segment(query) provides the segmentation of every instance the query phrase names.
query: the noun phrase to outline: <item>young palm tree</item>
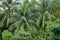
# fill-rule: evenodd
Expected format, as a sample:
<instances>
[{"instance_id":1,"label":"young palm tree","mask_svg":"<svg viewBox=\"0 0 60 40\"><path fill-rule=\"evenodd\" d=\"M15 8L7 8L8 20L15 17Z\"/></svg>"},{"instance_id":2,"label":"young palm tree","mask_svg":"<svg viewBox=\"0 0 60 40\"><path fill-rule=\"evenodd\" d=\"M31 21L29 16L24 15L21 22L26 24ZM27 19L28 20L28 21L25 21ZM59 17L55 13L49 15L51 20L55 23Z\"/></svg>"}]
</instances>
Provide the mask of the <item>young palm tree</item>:
<instances>
[{"instance_id":1,"label":"young palm tree","mask_svg":"<svg viewBox=\"0 0 60 40\"><path fill-rule=\"evenodd\" d=\"M46 22L51 21L52 21L52 16L48 10L49 2L48 0L42 0L42 3L38 4L42 7L40 7L41 10L40 11L41 13L37 20L37 26L41 29L42 27L44 34L45 40L47 40L47 32L46 34L47 30L47 28L46 30L47 26ZM40 29L40 31L41 31L41 30Z\"/></svg>"},{"instance_id":2,"label":"young palm tree","mask_svg":"<svg viewBox=\"0 0 60 40\"><path fill-rule=\"evenodd\" d=\"M32 11L29 9L29 5L28 0L26 0L22 3L24 4L22 5L21 9L20 9L17 11L14 10L13 13L9 13L11 14L11 18L8 19L7 23L10 31L14 34L14 30L16 29L20 30L20 29L23 23L24 25L23 24L25 30L26 32L26 30L30 32L35 32L36 28L35 25L36 27L35 22L36 21L32 20L36 18L32 18L33 14L34 13L30 13L29 10ZM17 9L16 8L16 10L17 10ZM33 30L33 28L34 28L34 29Z\"/></svg>"}]
</instances>

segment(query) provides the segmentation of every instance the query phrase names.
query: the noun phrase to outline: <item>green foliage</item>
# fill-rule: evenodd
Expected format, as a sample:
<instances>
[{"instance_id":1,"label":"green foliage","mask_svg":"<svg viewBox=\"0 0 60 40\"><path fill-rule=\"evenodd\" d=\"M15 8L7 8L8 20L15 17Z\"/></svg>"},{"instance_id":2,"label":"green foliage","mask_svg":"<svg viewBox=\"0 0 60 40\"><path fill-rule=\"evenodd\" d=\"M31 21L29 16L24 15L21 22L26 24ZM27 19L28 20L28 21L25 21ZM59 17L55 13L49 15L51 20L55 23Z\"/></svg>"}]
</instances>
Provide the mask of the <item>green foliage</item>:
<instances>
[{"instance_id":1,"label":"green foliage","mask_svg":"<svg viewBox=\"0 0 60 40\"><path fill-rule=\"evenodd\" d=\"M0 8L0 14L3 12Z\"/></svg>"},{"instance_id":2,"label":"green foliage","mask_svg":"<svg viewBox=\"0 0 60 40\"><path fill-rule=\"evenodd\" d=\"M25 32L22 26L21 30L17 30L19 29L15 30L13 38L13 40L33 40L32 36L31 38L31 33L30 33L26 31Z\"/></svg>"},{"instance_id":3,"label":"green foliage","mask_svg":"<svg viewBox=\"0 0 60 40\"><path fill-rule=\"evenodd\" d=\"M7 1L10 5L12 2L12 0L7 0Z\"/></svg>"},{"instance_id":4,"label":"green foliage","mask_svg":"<svg viewBox=\"0 0 60 40\"><path fill-rule=\"evenodd\" d=\"M13 36L8 30L4 30L2 34L2 40L12 40L12 36Z\"/></svg>"},{"instance_id":5,"label":"green foliage","mask_svg":"<svg viewBox=\"0 0 60 40\"><path fill-rule=\"evenodd\" d=\"M54 37L51 37L55 39L54 40L58 39L59 40L60 40L60 35L59 37L60 33L60 19L58 19L54 21L53 24L50 25L49 28L52 33L53 31L53 35L52 36ZM51 33L50 32L50 34L51 34Z\"/></svg>"},{"instance_id":6,"label":"green foliage","mask_svg":"<svg viewBox=\"0 0 60 40\"><path fill-rule=\"evenodd\" d=\"M60 0L39 0L38 2L35 0L31 0L29 3L29 0L24 0L22 4L20 1L14 0L16 1L10 0L6 0L1 3L0 8L2 7L4 10L0 10L0 33L2 36L2 40L60 40L60 17L59 19L60 15Z\"/></svg>"}]
</instances>

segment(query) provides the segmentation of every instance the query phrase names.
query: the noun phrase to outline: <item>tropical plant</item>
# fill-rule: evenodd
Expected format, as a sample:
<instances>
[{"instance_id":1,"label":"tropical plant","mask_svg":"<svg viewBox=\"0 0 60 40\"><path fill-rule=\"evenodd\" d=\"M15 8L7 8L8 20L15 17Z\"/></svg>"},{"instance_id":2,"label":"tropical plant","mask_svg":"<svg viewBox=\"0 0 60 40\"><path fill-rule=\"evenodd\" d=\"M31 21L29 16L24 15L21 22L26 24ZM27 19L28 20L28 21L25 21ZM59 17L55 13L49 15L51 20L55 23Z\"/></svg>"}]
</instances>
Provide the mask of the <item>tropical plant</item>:
<instances>
[{"instance_id":1,"label":"tropical plant","mask_svg":"<svg viewBox=\"0 0 60 40\"><path fill-rule=\"evenodd\" d=\"M2 34L2 40L12 40L12 36L13 36L8 30L4 30Z\"/></svg>"},{"instance_id":2,"label":"tropical plant","mask_svg":"<svg viewBox=\"0 0 60 40\"><path fill-rule=\"evenodd\" d=\"M59 3L60 5L60 0L21 0L23 1L15 0L16 1L12 0L2 0L1 4L0 5L0 9L4 9L2 10L0 10L0 37L1 40L4 38L2 36L5 34L1 34L2 33L6 30L9 30L7 31L13 35L11 40L21 40L19 39L26 40L30 40L28 39L33 40L60 40L59 37L60 33L59 35L60 29L59 30L60 24L60 22L59 24L60 20L60 7ZM22 33L23 36L21 36Z\"/></svg>"}]
</instances>

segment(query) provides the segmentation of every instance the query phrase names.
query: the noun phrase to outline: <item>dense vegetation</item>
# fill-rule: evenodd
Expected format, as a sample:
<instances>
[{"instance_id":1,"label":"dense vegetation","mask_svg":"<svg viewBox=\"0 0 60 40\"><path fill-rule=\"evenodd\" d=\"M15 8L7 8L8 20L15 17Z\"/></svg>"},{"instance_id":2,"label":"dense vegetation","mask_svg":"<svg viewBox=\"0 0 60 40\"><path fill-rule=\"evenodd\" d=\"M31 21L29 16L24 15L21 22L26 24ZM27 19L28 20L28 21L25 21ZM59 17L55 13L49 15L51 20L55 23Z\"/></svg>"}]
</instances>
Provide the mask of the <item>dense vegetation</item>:
<instances>
[{"instance_id":1,"label":"dense vegetation","mask_svg":"<svg viewBox=\"0 0 60 40\"><path fill-rule=\"evenodd\" d=\"M0 40L60 40L60 0L30 0L32 1L28 0L22 0L23 2L15 0L16 1L10 0L1 0L0 7Z\"/></svg>"}]
</instances>

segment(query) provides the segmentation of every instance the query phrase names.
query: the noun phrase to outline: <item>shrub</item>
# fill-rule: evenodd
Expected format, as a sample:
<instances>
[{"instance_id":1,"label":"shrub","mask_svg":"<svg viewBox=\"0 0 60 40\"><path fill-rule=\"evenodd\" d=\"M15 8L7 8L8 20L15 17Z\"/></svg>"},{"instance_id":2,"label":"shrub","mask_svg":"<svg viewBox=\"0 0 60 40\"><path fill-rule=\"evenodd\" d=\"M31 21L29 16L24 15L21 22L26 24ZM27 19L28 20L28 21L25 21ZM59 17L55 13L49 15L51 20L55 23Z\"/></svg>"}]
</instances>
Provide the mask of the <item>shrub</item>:
<instances>
[{"instance_id":1,"label":"shrub","mask_svg":"<svg viewBox=\"0 0 60 40\"><path fill-rule=\"evenodd\" d=\"M8 30L4 30L6 31L3 31L2 36L2 40L12 40L12 35Z\"/></svg>"}]
</instances>

